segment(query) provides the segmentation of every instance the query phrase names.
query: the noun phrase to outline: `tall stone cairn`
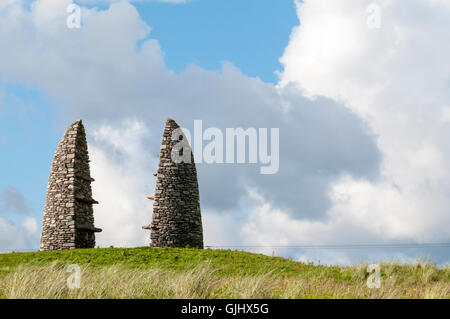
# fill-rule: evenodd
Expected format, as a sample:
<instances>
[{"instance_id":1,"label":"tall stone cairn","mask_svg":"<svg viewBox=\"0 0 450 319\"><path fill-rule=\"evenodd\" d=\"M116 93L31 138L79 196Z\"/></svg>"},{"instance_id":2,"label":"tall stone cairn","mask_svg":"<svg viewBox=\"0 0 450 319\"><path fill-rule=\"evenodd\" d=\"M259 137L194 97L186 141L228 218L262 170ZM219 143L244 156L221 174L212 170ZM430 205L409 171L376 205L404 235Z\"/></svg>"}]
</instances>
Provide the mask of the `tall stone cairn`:
<instances>
[{"instance_id":1,"label":"tall stone cairn","mask_svg":"<svg viewBox=\"0 0 450 319\"><path fill-rule=\"evenodd\" d=\"M85 131L82 121L78 120L67 129L56 151L52 165L48 183L46 203L45 204L40 246L40 250L57 250L81 248L95 248L95 232L101 232L101 229L94 227L93 204L99 204L92 197L91 182L95 181L90 176L89 157Z\"/></svg>"},{"instance_id":2,"label":"tall stone cairn","mask_svg":"<svg viewBox=\"0 0 450 319\"><path fill-rule=\"evenodd\" d=\"M155 193L147 196L148 199L154 200L153 207L152 222L149 226L144 226L143 229L151 229L150 237L151 241L150 246L155 247L176 247L183 248L188 246L190 247L203 249L203 234L196 167L190 146L186 144L190 154L190 161L178 163L172 160L172 151L178 152L178 149L174 147L178 142L186 138L182 133L177 140L172 140L172 133L177 129L181 132L180 128L176 122L169 118L166 123L165 127L159 156L160 158L158 172L153 174L157 177Z\"/></svg>"}]
</instances>

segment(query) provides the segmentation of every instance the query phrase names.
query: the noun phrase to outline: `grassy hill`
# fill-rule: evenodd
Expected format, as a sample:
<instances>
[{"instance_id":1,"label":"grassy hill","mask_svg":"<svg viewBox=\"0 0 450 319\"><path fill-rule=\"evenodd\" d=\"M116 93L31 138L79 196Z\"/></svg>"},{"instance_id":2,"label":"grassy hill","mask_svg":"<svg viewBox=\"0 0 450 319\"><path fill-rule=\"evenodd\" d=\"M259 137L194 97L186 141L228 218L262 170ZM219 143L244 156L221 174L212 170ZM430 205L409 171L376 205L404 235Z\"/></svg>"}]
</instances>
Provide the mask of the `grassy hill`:
<instances>
[{"instance_id":1,"label":"grassy hill","mask_svg":"<svg viewBox=\"0 0 450 319\"><path fill-rule=\"evenodd\" d=\"M0 298L450 298L450 267L438 268L429 263L416 263L408 265L401 265L395 262L381 264L381 288L368 288L366 284L368 274L366 264L349 267L316 265L295 262L287 259L231 250L163 249L142 247L140 248L118 248L71 250L62 251L0 254ZM68 289L67 278L72 274L66 271L69 264L78 264L81 269L81 285L79 289Z\"/></svg>"}]
</instances>

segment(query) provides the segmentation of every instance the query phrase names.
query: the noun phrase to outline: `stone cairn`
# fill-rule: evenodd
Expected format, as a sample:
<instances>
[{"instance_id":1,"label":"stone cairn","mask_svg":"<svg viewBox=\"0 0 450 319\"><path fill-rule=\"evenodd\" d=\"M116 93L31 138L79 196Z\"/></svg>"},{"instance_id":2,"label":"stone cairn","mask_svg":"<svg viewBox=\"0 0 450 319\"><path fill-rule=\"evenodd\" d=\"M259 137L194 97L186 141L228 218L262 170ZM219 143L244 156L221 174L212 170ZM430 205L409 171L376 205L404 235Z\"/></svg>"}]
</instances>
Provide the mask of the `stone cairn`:
<instances>
[{"instance_id":1,"label":"stone cairn","mask_svg":"<svg viewBox=\"0 0 450 319\"><path fill-rule=\"evenodd\" d=\"M141 228L151 230L150 238L151 240L150 246L155 247L176 247L183 248L187 246L195 248L203 249L203 234L200 207L197 174L194 159L189 145L185 137L177 123L173 120L169 118L166 123L165 127L159 156L160 158L158 171L153 175L157 177L155 193L147 196L147 198L154 201L153 206L152 223ZM172 153L180 153L174 156L188 158L189 160L182 162L172 160ZM182 140L187 147L180 149L176 146ZM190 154L190 159L188 153L183 154L187 149ZM175 140L172 136L176 136Z\"/></svg>"},{"instance_id":2,"label":"stone cairn","mask_svg":"<svg viewBox=\"0 0 450 319\"><path fill-rule=\"evenodd\" d=\"M93 204L99 204L92 197L91 182L95 181L90 176L89 158L85 130L81 120L77 120L67 129L56 151L52 165L48 183L46 203L45 204L40 246L40 250L57 250L81 248L95 248L95 233L103 230L94 227Z\"/></svg>"}]
</instances>

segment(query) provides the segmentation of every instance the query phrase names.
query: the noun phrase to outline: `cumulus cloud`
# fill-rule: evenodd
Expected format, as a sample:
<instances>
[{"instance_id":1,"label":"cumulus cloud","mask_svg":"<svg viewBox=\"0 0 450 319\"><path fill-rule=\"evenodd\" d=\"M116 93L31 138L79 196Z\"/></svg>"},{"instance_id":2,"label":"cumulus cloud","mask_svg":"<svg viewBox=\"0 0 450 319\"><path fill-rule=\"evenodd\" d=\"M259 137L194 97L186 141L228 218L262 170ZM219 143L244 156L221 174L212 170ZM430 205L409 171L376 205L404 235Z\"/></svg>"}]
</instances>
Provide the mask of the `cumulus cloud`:
<instances>
[{"instance_id":1,"label":"cumulus cloud","mask_svg":"<svg viewBox=\"0 0 450 319\"><path fill-rule=\"evenodd\" d=\"M104 247L106 246L125 247L144 246L149 244L149 231L140 228L150 223L151 219L153 202L147 199L145 195L153 192L156 180L152 173L157 169L158 160L157 153L148 149L148 138L152 134L150 128L146 127L144 123L135 119L131 120L127 119L115 125L100 124L91 129L89 144L90 157L92 162L91 174L97 180L92 184L95 197L101 204L95 206L95 224L104 230L96 236L98 246ZM204 229L204 240L210 245L218 245L226 243L238 242L242 240L236 237L235 231L238 227L239 214L235 213L227 214L220 214L205 208L202 213Z\"/></svg>"},{"instance_id":2,"label":"cumulus cloud","mask_svg":"<svg viewBox=\"0 0 450 319\"><path fill-rule=\"evenodd\" d=\"M193 65L181 74L175 74L165 67L162 50L156 40L148 38L150 28L140 18L135 8L127 3L112 4L108 10L100 11L83 9L85 25L79 30L69 30L64 25L65 13L62 9L69 1L42 0L34 2L30 12L24 11L22 24L33 23L33 28L23 28L24 37L36 39L39 44L31 47L22 61L15 54L17 63L0 66L1 73L9 77L22 75L22 81L34 81L52 95L73 116L85 118L89 124L107 120L117 123L123 118L138 118L151 128L154 134L148 139L148 145L156 155L159 145L162 125L168 116L178 119L181 125L192 129L193 119L202 119L205 127L214 126L223 129L227 127L280 127L280 173L269 177L259 175L258 166L199 165L204 204L217 210L237 209L240 199L247 196L242 185L253 184L271 201L277 201L293 214L315 218L321 217L327 205L326 189L330 182L339 177L342 171L368 177L376 175L379 155L370 132L360 119L341 105L324 98L311 101L289 87L279 89L256 78L247 77L231 64L225 63L220 73L207 71ZM26 61L35 61L25 69L20 65ZM36 54L45 43L45 54ZM358 150L352 153L347 152L351 146ZM116 36L105 38L105 31ZM146 38L137 49L136 42ZM4 55L12 54L13 49ZM8 39L17 42L21 40Z\"/></svg>"},{"instance_id":3,"label":"cumulus cloud","mask_svg":"<svg viewBox=\"0 0 450 319\"><path fill-rule=\"evenodd\" d=\"M333 203L328 213L332 216L349 219L352 223L383 240L411 240L421 242L449 241L450 229L442 226L450 224L449 173L450 153L446 137L450 135L449 127L445 116L450 100L449 90L450 66L447 55L449 48L450 12L444 2L419 0L403 3L392 1L377 1L381 11L381 29L368 29L366 9L371 2L347 0L332 3L318 0L296 4L301 25L293 30L290 42L281 60L284 65L280 86L294 84L310 96L324 96L340 101L366 121L377 136L377 145L383 155L379 178L374 182L352 176L344 176L329 190Z\"/></svg>"},{"instance_id":4,"label":"cumulus cloud","mask_svg":"<svg viewBox=\"0 0 450 319\"><path fill-rule=\"evenodd\" d=\"M29 213L30 210L22 193L16 187L8 187L0 192L0 252L7 251L14 249L27 249L34 246L37 239L38 229L36 219L31 217L24 217L22 223L18 225L10 220L13 216L19 216L21 217Z\"/></svg>"},{"instance_id":5,"label":"cumulus cloud","mask_svg":"<svg viewBox=\"0 0 450 319\"><path fill-rule=\"evenodd\" d=\"M0 218L0 253L5 252L12 250L26 249L30 248L32 244L32 240L30 240L30 233L23 227L19 227L15 225L10 221L1 217ZM31 239L36 240L36 237Z\"/></svg>"},{"instance_id":6,"label":"cumulus cloud","mask_svg":"<svg viewBox=\"0 0 450 319\"><path fill-rule=\"evenodd\" d=\"M38 226L35 218L28 217L23 221L22 226L27 233L30 234L34 234L38 233Z\"/></svg>"},{"instance_id":7,"label":"cumulus cloud","mask_svg":"<svg viewBox=\"0 0 450 319\"><path fill-rule=\"evenodd\" d=\"M201 203L204 214L206 244L230 244L233 240L248 244L282 244L401 240L436 240L448 238L448 232L437 224L448 219L444 194L447 172L444 138L449 123L430 125L443 110L430 108L430 104L449 107L444 79L448 72L443 51L433 50L434 43L428 35L448 18L438 2L412 1L407 16L398 4L380 1L384 10L381 30L368 30L366 23L366 7L359 2L347 0L341 2L307 1L297 7L301 25L293 30L290 42L281 60L285 67L278 86L244 75L230 63L225 63L218 73L192 65L178 75L165 67L163 51L157 40L150 38L151 27L141 20L135 8L127 2L114 3L106 10L82 8L83 26L79 29L67 29L66 24L68 0L35 0L28 11L17 1L0 3L0 40L9 47L0 53L0 78L39 87L52 97L65 117L82 117L87 124L94 178L94 195L101 202L96 209L96 224L105 230L97 239L103 245L127 246L148 243L148 234L139 228L149 222L151 204L144 195L152 191L163 122L170 116L190 130L195 119L202 119L204 127L268 127L280 127L280 172L274 175L259 175L259 165L198 165ZM432 24L416 18L423 13L426 17L436 13L438 17ZM352 260L346 254L328 254L330 260ZM445 42L445 30L436 30L436 39ZM304 258L308 252L297 252L296 256ZM426 54L434 54L433 59L426 59Z\"/></svg>"},{"instance_id":8,"label":"cumulus cloud","mask_svg":"<svg viewBox=\"0 0 450 319\"><path fill-rule=\"evenodd\" d=\"M17 188L13 187L8 187L0 192L0 215L4 213L26 214L29 212L29 208L23 195Z\"/></svg>"},{"instance_id":9,"label":"cumulus cloud","mask_svg":"<svg viewBox=\"0 0 450 319\"><path fill-rule=\"evenodd\" d=\"M125 2L123 1L132 2L159 2L175 4L184 3L188 2L190 0L77 0L76 3L82 5L88 5L105 4L117 2Z\"/></svg>"},{"instance_id":10,"label":"cumulus cloud","mask_svg":"<svg viewBox=\"0 0 450 319\"><path fill-rule=\"evenodd\" d=\"M153 168L156 164L156 156L149 152L145 143L149 131L141 122L134 120L127 120L119 126L102 125L97 128L91 130L89 151L92 164L91 174L97 179L93 184L93 195L101 204L95 207L95 224L104 230L96 236L98 245L103 247L112 245L118 247L146 246L149 242L149 233L140 228L150 223L153 203L145 197L145 191L151 193L154 188Z\"/></svg>"}]
</instances>

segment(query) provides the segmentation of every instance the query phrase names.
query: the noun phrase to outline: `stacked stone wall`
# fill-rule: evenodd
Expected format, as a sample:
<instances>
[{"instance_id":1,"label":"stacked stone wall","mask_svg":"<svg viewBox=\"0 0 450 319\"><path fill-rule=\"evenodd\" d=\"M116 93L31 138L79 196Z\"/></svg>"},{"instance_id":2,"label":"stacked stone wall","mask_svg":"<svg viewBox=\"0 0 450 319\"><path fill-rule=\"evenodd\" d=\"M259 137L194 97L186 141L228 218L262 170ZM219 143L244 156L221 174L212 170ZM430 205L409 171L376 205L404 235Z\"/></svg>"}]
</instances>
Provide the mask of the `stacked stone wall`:
<instances>
[{"instance_id":1,"label":"stacked stone wall","mask_svg":"<svg viewBox=\"0 0 450 319\"><path fill-rule=\"evenodd\" d=\"M168 119L165 126L159 155L160 159L157 173L155 174L157 178L155 192L147 197L154 200L153 207L152 221L151 225L142 228L151 230L150 238L152 247L190 247L203 248L203 234L196 166L195 165L193 156L189 146L186 141L190 155L190 161L180 163L172 160L172 152L179 151L175 146L181 139L185 139L185 135L181 135L177 141L172 138L173 131L181 132L180 128L174 120ZM183 156L181 149L177 155Z\"/></svg>"},{"instance_id":2,"label":"stacked stone wall","mask_svg":"<svg viewBox=\"0 0 450 319\"><path fill-rule=\"evenodd\" d=\"M95 181L90 176L89 158L85 130L81 120L70 125L59 144L54 157L48 182L46 204L45 202L40 250L56 250L95 247L95 233L102 230L94 227L93 204L97 203L92 197L91 181Z\"/></svg>"}]
</instances>

